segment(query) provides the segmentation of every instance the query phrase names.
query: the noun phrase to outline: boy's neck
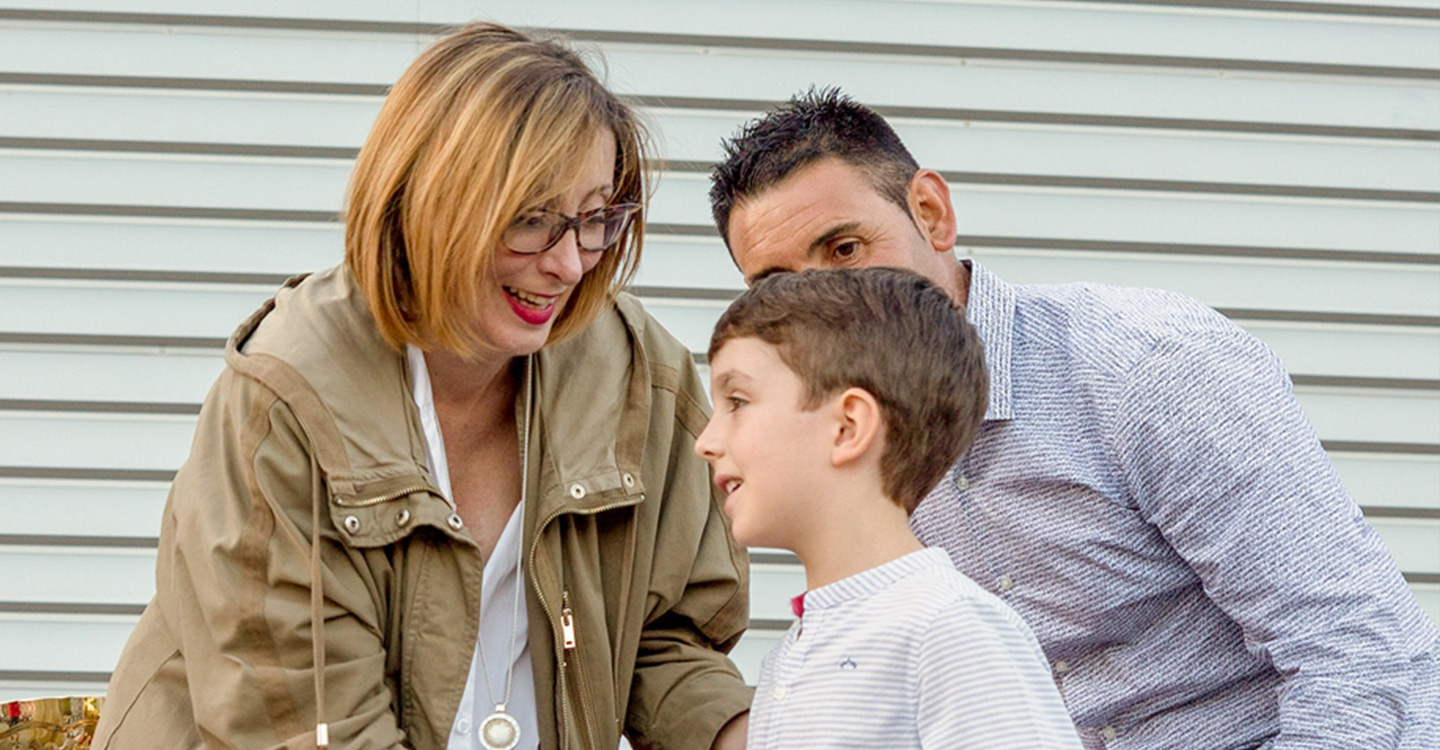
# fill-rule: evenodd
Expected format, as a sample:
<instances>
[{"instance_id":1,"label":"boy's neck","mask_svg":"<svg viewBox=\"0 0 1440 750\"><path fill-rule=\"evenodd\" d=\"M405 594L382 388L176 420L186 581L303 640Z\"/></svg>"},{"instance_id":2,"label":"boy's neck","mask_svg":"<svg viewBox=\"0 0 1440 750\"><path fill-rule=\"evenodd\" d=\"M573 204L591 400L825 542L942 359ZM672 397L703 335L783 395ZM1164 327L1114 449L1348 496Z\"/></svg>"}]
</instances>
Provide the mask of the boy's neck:
<instances>
[{"instance_id":1,"label":"boy's neck","mask_svg":"<svg viewBox=\"0 0 1440 750\"><path fill-rule=\"evenodd\" d=\"M902 508L887 499L876 498L835 514L794 550L804 566L807 579L807 590L813 590L884 564L924 548L910 528L908 516Z\"/></svg>"}]
</instances>

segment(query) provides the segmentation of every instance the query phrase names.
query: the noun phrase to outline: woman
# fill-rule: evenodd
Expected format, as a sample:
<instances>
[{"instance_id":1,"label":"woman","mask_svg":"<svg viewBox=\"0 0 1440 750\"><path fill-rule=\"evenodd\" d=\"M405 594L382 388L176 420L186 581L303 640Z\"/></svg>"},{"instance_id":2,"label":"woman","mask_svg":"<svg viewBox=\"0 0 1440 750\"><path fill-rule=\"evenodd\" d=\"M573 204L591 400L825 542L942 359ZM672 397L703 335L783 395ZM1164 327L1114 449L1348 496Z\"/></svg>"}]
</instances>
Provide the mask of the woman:
<instances>
[{"instance_id":1,"label":"woman","mask_svg":"<svg viewBox=\"0 0 1440 750\"><path fill-rule=\"evenodd\" d=\"M688 352L617 288L632 275L641 249L644 137L632 111L602 86L572 51L483 23L462 29L424 52L393 88L358 159L347 196L345 266L291 281L228 340L226 368L203 407L191 456L174 480L161 532L156 595L128 643L110 685L95 748L250 747L442 748L473 747L615 748L622 728L643 747L742 746L749 693L724 655L747 624L746 558L730 537L692 443L705 424L704 398Z\"/></svg>"}]
</instances>

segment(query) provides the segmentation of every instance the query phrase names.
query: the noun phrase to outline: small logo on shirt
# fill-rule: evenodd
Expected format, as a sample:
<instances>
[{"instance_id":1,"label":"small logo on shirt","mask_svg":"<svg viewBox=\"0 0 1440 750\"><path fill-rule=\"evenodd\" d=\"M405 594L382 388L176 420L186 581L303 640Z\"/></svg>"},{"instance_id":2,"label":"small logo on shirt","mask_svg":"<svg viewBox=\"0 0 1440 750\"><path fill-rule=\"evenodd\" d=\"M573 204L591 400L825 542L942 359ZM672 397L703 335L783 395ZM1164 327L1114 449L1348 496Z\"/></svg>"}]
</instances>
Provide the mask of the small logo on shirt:
<instances>
[{"instance_id":1,"label":"small logo on shirt","mask_svg":"<svg viewBox=\"0 0 1440 750\"><path fill-rule=\"evenodd\" d=\"M840 669L845 670L853 670L858 668L858 664L852 659L847 656L839 665Z\"/></svg>"}]
</instances>

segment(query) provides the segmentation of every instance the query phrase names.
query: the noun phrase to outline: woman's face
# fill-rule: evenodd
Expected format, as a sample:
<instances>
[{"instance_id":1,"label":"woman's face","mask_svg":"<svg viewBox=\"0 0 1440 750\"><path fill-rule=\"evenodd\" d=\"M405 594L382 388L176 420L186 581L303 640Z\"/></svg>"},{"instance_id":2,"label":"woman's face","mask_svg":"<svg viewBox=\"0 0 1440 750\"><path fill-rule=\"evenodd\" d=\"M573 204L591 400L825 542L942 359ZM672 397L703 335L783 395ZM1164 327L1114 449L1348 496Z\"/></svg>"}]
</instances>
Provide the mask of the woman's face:
<instances>
[{"instance_id":1,"label":"woman's face","mask_svg":"<svg viewBox=\"0 0 1440 750\"><path fill-rule=\"evenodd\" d=\"M503 246L495 250L495 274L482 294L480 319L476 323L479 335L506 358L534 353L544 345L558 316L581 279L597 265L605 252L618 252L616 247L598 253L582 250L577 245L575 231L568 231L548 250L532 254L517 253ZM573 181L563 191L557 203L543 207L571 216L608 205L613 194L616 145L613 133L605 129L597 135Z\"/></svg>"}]
</instances>

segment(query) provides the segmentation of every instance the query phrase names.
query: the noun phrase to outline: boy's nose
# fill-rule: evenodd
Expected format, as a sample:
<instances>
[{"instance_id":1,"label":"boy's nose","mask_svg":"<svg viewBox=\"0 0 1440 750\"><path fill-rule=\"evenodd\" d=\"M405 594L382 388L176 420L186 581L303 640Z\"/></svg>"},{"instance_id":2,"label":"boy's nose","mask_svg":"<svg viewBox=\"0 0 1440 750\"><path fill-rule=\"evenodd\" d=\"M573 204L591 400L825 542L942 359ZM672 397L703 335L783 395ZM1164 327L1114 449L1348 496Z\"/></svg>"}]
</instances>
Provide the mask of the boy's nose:
<instances>
[{"instance_id":1,"label":"boy's nose","mask_svg":"<svg viewBox=\"0 0 1440 750\"><path fill-rule=\"evenodd\" d=\"M715 434L715 419L712 417L701 434L697 437L694 447L695 454L707 461L712 462L720 455L720 446Z\"/></svg>"}]
</instances>

